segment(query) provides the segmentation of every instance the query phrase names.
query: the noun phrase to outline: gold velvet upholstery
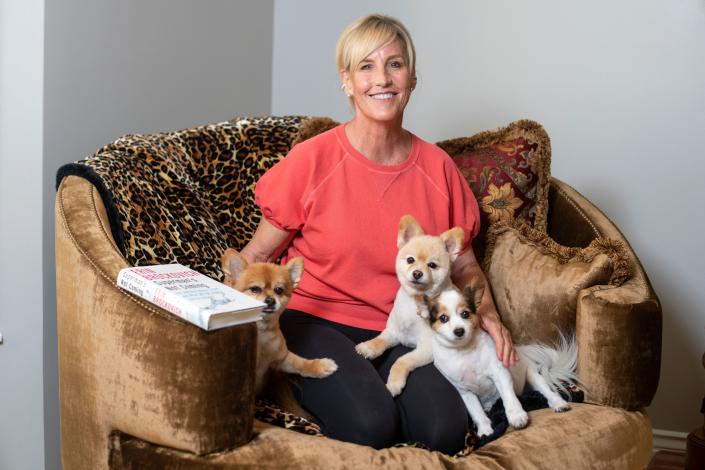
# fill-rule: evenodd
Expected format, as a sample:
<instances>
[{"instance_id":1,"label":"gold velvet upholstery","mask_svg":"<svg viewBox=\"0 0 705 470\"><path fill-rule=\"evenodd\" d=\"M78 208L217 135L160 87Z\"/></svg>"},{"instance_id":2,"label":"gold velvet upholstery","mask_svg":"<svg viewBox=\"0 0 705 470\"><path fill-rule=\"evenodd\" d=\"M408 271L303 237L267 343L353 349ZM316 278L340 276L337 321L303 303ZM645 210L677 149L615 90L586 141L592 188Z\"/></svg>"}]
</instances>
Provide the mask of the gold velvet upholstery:
<instances>
[{"instance_id":1,"label":"gold velvet upholstery","mask_svg":"<svg viewBox=\"0 0 705 470\"><path fill-rule=\"evenodd\" d=\"M530 427L517 431L510 428L503 437L484 446L467 457L457 458L412 447L379 450L325 438L296 434L278 427L256 422L253 440L247 445L224 452L203 456L157 446L125 434L114 434L111 441L111 458L114 468L155 469L189 469L274 468L337 469L364 469L368 468L453 469L633 469L642 468L647 463L652 443L651 429L647 416L642 412L629 412L616 408L582 404L575 404L570 416L545 409L530 412Z\"/></svg>"},{"instance_id":2,"label":"gold velvet upholstery","mask_svg":"<svg viewBox=\"0 0 705 470\"><path fill-rule=\"evenodd\" d=\"M569 228L558 223L563 216L577 227L583 227L586 233L592 232L595 237L605 237L621 241L626 249L631 275L620 287L596 286L582 291L579 296L576 315L576 336L578 344L578 373L587 386L586 395L587 402L636 410L649 405L656 391L660 370L662 321L660 303L640 262L621 232L601 211L570 186L552 177L552 193L549 199L562 209L554 211L549 219L549 235L559 243L570 246L571 239L579 246L588 237L584 234L571 234Z\"/></svg>"},{"instance_id":3,"label":"gold velvet upholstery","mask_svg":"<svg viewBox=\"0 0 705 470\"><path fill-rule=\"evenodd\" d=\"M625 250L621 243L606 238L596 238L585 248L565 247L558 244L545 234L516 219L494 223L488 230L488 247L483 266L499 313L505 326L510 330L514 341L520 344L539 342L546 344L556 344L561 333L568 334L575 331L576 308L579 293L590 287L597 286L620 285L629 275L629 265Z\"/></svg>"},{"instance_id":4,"label":"gold velvet upholstery","mask_svg":"<svg viewBox=\"0 0 705 470\"><path fill-rule=\"evenodd\" d=\"M272 427L253 420L253 388L255 331L251 324L207 333L119 290L114 284L119 269L127 265L111 235L104 206L95 187L85 179L71 175L62 180L56 198L56 256L62 461L65 469L131 468L135 469L250 468L362 468L373 466L398 468L642 468L650 458L651 427L642 409L650 403L658 383L661 340L661 307L638 260L619 230L596 208L566 184L552 178L549 196L548 229L552 238L566 246L587 246L595 237L607 237L623 241L632 274L620 287L598 285L579 291L574 322L579 346L579 372L587 386L586 401L565 414L544 410L530 412L531 423L525 430L511 431L461 460L415 448L374 449Z\"/></svg>"},{"instance_id":5,"label":"gold velvet upholstery","mask_svg":"<svg viewBox=\"0 0 705 470\"><path fill-rule=\"evenodd\" d=\"M60 403L63 468L99 468L107 463L107 437L113 429L119 429L142 437L152 442L200 454L222 450L249 441L253 419L255 325L205 332L116 288L115 281L119 269L127 266L106 229L101 201L94 187L85 180L71 175L63 181L57 195L56 237L59 353L60 357Z\"/></svg>"}]
</instances>

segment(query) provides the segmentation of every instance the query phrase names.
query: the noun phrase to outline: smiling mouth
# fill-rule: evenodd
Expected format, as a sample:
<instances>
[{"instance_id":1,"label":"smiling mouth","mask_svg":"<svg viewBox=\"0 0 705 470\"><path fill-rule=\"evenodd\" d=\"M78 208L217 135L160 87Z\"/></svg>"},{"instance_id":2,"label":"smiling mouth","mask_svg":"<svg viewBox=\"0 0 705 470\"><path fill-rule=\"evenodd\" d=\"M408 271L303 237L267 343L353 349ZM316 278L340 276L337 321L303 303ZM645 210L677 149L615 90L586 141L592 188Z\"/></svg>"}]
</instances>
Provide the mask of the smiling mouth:
<instances>
[{"instance_id":1,"label":"smiling mouth","mask_svg":"<svg viewBox=\"0 0 705 470\"><path fill-rule=\"evenodd\" d=\"M388 92L386 93L381 93L369 95L372 99L379 100L386 100L394 98L397 94L398 93Z\"/></svg>"},{"instance_id":2,"label":"smiling mouth","mask_svg":"<svg viewBox=\"0 0 705 470\"><path fill-rule=\"evenodd\" d=\"M267 307L262 310L263 313L270 314L274 313L276 310L275 308L271 307Z\"/></svg>"}]
</instances>

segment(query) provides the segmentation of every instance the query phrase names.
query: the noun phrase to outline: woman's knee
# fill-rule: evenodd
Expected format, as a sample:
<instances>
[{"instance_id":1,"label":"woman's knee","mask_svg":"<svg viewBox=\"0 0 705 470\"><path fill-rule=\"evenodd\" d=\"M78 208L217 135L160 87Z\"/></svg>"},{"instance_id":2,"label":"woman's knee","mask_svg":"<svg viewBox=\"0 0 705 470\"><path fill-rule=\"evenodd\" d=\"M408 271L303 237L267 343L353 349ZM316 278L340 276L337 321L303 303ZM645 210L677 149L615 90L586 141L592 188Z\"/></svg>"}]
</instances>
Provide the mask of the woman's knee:
<instances>
[{"instance_id":1,"label":"woman's knee","mask_svg":"<svg viewBox=\"0 0 705 470\"><path fill-rule=\"evenodd\" d=\"M464 408L460 409L456 408L454 414L448 414L444 417L438 415L430 417L425 426L418 427L410 432L414 440L422 443L433 449L451 455L460 451L464 448L467 433L469 429L469 423L467 415Z\"/></svg>"},{"instance_id":2,"label":"woman's knee","mask_svg":"<svg viewBox=\"0 0 705 470\"><path fill-rule=\"evenodd\" d=\"M379 449L392 446L399 441L398 424L399 420L397 408L393 403L382 406L378 403L372 404L364 409L359 409L355 412L349 413L347 421L343 421L335 432L331 433L331 437L368 446Z\"/></svg>"},{"instance_id":3,"label":"woman's knee","mask_svg":"<svg viewBox=\"0 0 705 470\"><path fill-rule=\"evenodd\" d=\"M327 436L379 448L387 447L397 442L399 416L397 407L376 370L370 362L355 352L355 343L341 333L325 325L299 324L290 321L284 327L291 336L287 338L287 342L292 339L292 350L305 357L328 357L336 361L339 369L331 375L322 379L306 378L297 378L298 386L297 397L301 403L315 418Z\"/></svg>"},{"instance_id":4,"label":"woman's knee","mask_svg":"<svg viewBox=\"0 0 705 470\"><path fill-rule=\"evenodd\" d=\"M340 375L331 380L339 382L328 388L326 396L319 393L320 400L316 405L321 413L317 415L325 433L331 437L377 448L383 448L395 444L399 439L399 412L395 402L374 369L365 363L359 367L341 367Z\"/></svg>"}]
</instances>

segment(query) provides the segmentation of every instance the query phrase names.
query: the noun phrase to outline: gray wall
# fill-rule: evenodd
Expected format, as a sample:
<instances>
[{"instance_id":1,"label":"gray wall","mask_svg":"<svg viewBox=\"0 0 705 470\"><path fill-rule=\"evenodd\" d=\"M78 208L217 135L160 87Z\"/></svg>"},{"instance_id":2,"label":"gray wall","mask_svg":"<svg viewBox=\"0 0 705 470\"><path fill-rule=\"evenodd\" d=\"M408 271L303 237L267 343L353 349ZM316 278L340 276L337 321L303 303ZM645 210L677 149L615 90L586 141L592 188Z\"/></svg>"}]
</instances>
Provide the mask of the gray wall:
<instances>
[{"instance_id":1,"label":"gray wall","mask_svg":"<svg viewBox=\"0 0 705 470\"><path fill-rule=\"evenodd\" d=\"M701 242L704 229L705 187L699 179L705 172L702 143L705 118L705 3L701 0L643 0L566 2L559 0L520 2L390 0L386 1L328 2L313 0L277 0L275 7L272 113L326 115L344 121L351 116L335 71L334 50L338 35L349 22L365 14L378 11L396 16L408 26L417 46L419 83L405 114L405 126L429 141L467 135L521 118L531 118L542 123L553 140L552 173L578 189L607 213L623 231L640 257L662 301L664 313L663 362L660 387L649 413L656 429L688 432L703 422L699 410L705 387L705 373L699 360L705 349L705 291L699 285L705 277L705 253Z\"/></svg>"},{"instance_id":2,"label":"gray wall","mask_svg":"<svg viewBox=\"0 0 705 470\"><path fill-rule=\"evenodd\" d=\"M88 155L123 134L172 130L224 120L243 114L269 114L271 107L271 73L273 0L255 2L226 0L195 2L185 0L51 1L2 0L0 13L2 57L0 73L0 128L1 170L0 203L2 226L2 262L0 329L6 337L0 351L0 469L60 468L59 439L53 225L54 177L58 166Z\"/></svg>"},{"instance_id":3,"label":"gray wall","mask_svg":"<svg viewBox=\"0 0 705 470\"><path fill-rule=\"evenodd\" d=\"M0 469L40 469L44 465L42 363L42 153L42 136L43 38L44 0L0 0L0 261L0 329L4 336L4 344L0 344Z\"/></svg>"},{"instance_id":4,"label":"gray wall","mask_svg":"<svg viewBox=\"0 0 705 470\"><path fill-rule=\"evenodd\" d=\"M189 2L185 0L118 1L40 0L0 0L0 260L0 328L6 340L0 347L0 469L59 468L53 239L54 173L61 164L81 158L124 133L169 130L222 120L241 114L311 114L345 120L351 115L338 85L333 56L336 37L349 21L374 10L396 15L409 26L418 46L420 82L407 112L406 126L427 140L466 135L526 116L542 122L553 139L553 173L573 185L607 212L623 230L644 262L664 306L664 349L661 387L649 412L656 428L687 432L702 422L698 411L705 383L699 357L705 348L705 293L698 285L705 275L705 255L700 247L705 191L696 179L704 165L698 140L705 125L705 7L703 0L564 3L558 0L512 3L511 13L504 2L406 0L339 2L306 0Z\"/></svg>"}]
</instances>

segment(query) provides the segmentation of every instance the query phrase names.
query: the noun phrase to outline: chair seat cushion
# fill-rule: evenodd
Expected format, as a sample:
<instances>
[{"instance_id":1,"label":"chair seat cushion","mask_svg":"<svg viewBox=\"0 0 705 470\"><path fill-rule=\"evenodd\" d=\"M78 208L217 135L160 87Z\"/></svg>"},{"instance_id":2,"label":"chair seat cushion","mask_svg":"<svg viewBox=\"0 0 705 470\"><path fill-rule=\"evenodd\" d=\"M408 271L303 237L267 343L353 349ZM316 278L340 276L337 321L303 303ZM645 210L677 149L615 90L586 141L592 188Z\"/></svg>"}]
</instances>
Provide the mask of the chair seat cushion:
<instances>
[{"instance_id":1,"label":"chair seat cushion","mask_svg":"<svg viewBox=\"0 0 705 470\"><path fill-rule=\"evenodd\" d=\"M650 456L652 443L651 426L645 412L629 412L621 409L585 404L574 404L572 409L565 413L556 413L548 408L530 412L530 425L521 431L511 429L502 437L466 457L456 458L436 452L410 447L377 450L367 447L318 436L311 436L255 421L255 437L245 446L220 453L204 456L156 446L123 434L115 434L112 439L111 468L303 468L402 468L496 469L501 468L569 468L573 469L618 468L644 468Z\"/></svg>"}]
</instances>

